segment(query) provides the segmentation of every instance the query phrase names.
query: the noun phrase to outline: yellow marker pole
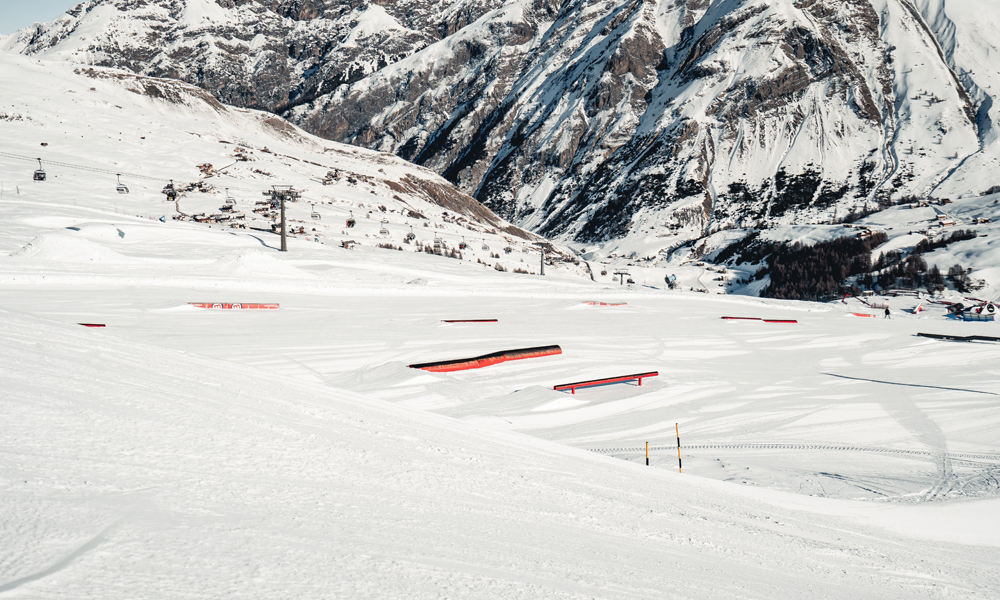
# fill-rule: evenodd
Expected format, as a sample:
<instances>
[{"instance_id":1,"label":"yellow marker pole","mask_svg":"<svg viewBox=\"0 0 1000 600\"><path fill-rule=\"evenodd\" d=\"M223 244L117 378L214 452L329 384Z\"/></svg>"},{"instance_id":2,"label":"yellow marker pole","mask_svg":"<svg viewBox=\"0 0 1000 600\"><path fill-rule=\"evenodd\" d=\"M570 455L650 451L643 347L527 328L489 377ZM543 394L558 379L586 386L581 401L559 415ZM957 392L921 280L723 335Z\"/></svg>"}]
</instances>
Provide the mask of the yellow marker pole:
<instances>
[{"instance_id":1,"label":"yellow marker pole","mask_svg":"<svg viewBox=\"0 0 1000 600\"><path fill-rule=\"evenodd\" d=\"M682 467L681 450L679 432L679 424L675 422L675 427L677 439L678 463L679 473L682 473Z\"/></svg>"},{"instance_id":2,"label":"yellow marker pole","mask_svg":"<svg viewBox=\"0 0 1000 600\"><path fill-rule=\"evenodd\" d=\"M646 442L646 466L649 466L649 442Z\"/></svg>"}]
</instances>

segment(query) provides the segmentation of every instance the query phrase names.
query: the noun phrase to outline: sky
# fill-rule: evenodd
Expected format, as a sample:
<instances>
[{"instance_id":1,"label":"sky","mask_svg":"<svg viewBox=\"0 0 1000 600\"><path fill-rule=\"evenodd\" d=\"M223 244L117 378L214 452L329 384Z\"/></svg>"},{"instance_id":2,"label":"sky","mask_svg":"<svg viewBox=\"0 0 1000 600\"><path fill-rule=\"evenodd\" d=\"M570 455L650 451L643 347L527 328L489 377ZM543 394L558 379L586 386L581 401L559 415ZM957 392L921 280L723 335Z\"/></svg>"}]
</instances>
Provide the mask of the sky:
<instances>
[{"instance_id":1,"label":"sky","mask_svg":"<svg viewBox=\"0 0 1000 600\"><path fill-rule=\"evenodd\" d=\"M43 22L50 21L82 1L83 0L0 0L0 35L10 34L17 30L37 22Z\"/></svg>"}]
</instances>

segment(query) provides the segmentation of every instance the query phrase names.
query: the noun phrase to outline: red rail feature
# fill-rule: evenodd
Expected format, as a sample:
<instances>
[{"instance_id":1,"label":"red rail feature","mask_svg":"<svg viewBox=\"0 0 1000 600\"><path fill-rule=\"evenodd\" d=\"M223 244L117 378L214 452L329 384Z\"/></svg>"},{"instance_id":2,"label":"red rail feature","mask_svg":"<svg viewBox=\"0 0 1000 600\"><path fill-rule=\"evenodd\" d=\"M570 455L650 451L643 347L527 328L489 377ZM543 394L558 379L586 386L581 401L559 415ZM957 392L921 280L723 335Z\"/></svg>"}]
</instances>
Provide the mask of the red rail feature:
<instances>
[{"instance_id":1,"label":"red rail feature","mask_svg":"<svg viewBox=\"0 0 1000 600\"><path fill-rule=\"evenodd\" d=\"M850 314L856 317L861 317L876 318L876 315L864 313L859 313L853 312Z\"/></svg>"},{"instance_id":2,"label":"red rail feature","mask_svg":"<svg viewBox=\"0 0 1000 600\"><path fill-rule=\"evenodd\" d=\"M610 303L595 301L588 301L583 304L590 306L605 306L614 307L627 306L627 303Z\"/></svg>"},{"instance_id":3,"label":"red rail feature","mask_svg":"<svg viewBox=\"0 0 1000 600\"><path fill-rule=\"evenodd\" d=\"M433 372L448 372L481 368L509 361L562 354L560 346L556 345L502 351L471 358L408 365L411 368Z\"/></svg>"},{"instance_id":4,"label":"red rail feature","mask_svg":"<svg viewBox=\"0 0 1000 600\"><path fill-rule=\"evenodd\" d=\"M578 388L597 386L625 382L634 380L638 380L638 385L641 386L644 378L659 376L657 371L652 372L648 372L622 376L600 379L557 385L553 389L557 391L562 391L569 389L573 395Z\"/></svg>"},{"instance_id":5,"label":"red rail feature","mask_svg":"<svg viewBox=\"0 0 1000 600\"><path fill-rule=\"evenodd\" d=\"M90 328L103 328L107 326L105 324L85 323L79 323L79 325Z\"/></svg>"},{"instance_id":6,"label":"red rail feature","mask_svg":"<svg viewBox=\"0 0 1000 600\"><path fill-rule=\"evenodd\" d=\"M279 304L275 303L196 303L192 302L188 304L198 308L212 309L233 310L273 310L279 308Z\"/></svg>"},{"instance_id":7,"label":"red rail feature","mask_svg":"<svg viewBox=\"0 0 1000 600\"><path fill-rule=\"evenodd\" d=\"M499 321L496 319L454 319L452 320L442 320L442 322L447 323L493 323Z\"/></svg>"},{"instance_id":8,"label":"red rail feature","mask_svg":"<svg viewBox=\"0 0 1000 600\"><path fill-rule=\"evenodd\" d=\"M866 306L873 308L872 304L862 298L858 297L851 292L847 292L844 296L841 301L842 303L846 303L849 297L853 298L857 300Z\"/></svg>"},{"instance_id":9,"label":"red rail feature","mask_svg":"<svg viewBox=\"0 0 1000 600\"><path fill-rule=\"evenodd\" d=\"M797 320L771 319L766 319L751 317L741 317L723 316L722 319L725 320L759 321L767 323L775 323L794 324L799 322Z\"/></svg>"}]
</instances>

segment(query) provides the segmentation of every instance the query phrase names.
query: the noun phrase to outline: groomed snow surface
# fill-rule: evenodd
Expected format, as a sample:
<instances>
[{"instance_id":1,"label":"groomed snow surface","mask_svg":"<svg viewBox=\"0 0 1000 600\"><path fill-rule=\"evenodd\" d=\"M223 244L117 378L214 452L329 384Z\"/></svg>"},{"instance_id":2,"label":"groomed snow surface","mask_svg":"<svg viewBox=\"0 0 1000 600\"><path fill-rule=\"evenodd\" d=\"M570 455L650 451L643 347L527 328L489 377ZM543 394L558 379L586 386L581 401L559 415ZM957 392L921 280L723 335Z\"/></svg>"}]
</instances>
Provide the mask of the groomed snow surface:
<instances>
[{"instance_id":1,"label":"groomed snow surface","mask_svg":"<svg viewBox=\"0 0 1000 600\"><path fill-rule=\"evenodd\" d=\"M47 182L31 182L31 162L3 158L0 225L0 598L136 599L311 598L996 598L1000 589L1000 344L938 341L915 336L917 332L1000 335L995 324L951 321L939 304L912 315L918 299L891 299L894 319L857 317L861 303L824 305L618 286L585 278L566 266L543 277L495 271L473 262L361 244L354 251L295 237L282 255L273 235L148 217L170 211L153 186L119 197L107 173L52 168ZM225 150L182 108L149 111L149 128L164 140L153 149L85 131L96 120L55 122L50 115L81 108L83 100L61 107L14 97L19 120L4 124L13 154L29 153L47 136L52 160L101 165L112 159L132 171L168 176ZM456 373L426 373L406 365L558 343L563 354ZM555 393L556 384L655 370L660 376L635 383ZM189 302L280 303L279 310L205 310ZM123 91L114 113L149 139ZM277 172L282 161L261 151L251 166ZM797 320L797 324L722 320L723 315ZM677 473L675 423L680 426L685 470ZM191 131L156 125L165 119L192 119ZM245 179L248 198L273 181ZM493 319L497 323L445 324L442 319ZM249 130L247 147L275 141ZM95 94L115 95L112 83L99 84ZM373 186L371 203L392 200ZM643 464L646 441L653 447L651 466ZM401 177L404 166L384 165Z\"/></svg>"},{"instance_id":2,"label":"groomed snow surface","mask_svg":"<svg viewBox=\"0 0 1000 600\"><path fill-rule=\"evenodd\" d=\"M912 336L919 331L990 334L993 325L949 322L940 311L887 320L852 317L846 308L667 292L637 292L480 270L464 277L454 259L376 249L342 250L294 240L286 256L262 247L255 239L177 223L157 224L79 209L77 229L35 226L36 236L0 263L1 440L4 527L0 533L0 590L9 598L668 598L995 597L999 578L997 346L934 341ZM406 364L551 343L561 344L564 354L449 375L413 371ZM5 238L28 237L27 220L71 218L73 207L43 207L4 198ZM661 376L643 383L557 393L553 384L656 369ZM203 301L281 303L278 311L210 311L186 305ZM680 423L685 450L684 474L676 473L673 423ZM157 259L136 251L159 237L174 247ZM727 314L799 320L797 324L724 321ZM498 324L444 325L444 318L499 318ZM639 450L647 440L655 448L650 468ZM629 303L624 307L587 307L587 300ZM80 236L104 228L125 234Z\"/></svg>"}]
</instances>

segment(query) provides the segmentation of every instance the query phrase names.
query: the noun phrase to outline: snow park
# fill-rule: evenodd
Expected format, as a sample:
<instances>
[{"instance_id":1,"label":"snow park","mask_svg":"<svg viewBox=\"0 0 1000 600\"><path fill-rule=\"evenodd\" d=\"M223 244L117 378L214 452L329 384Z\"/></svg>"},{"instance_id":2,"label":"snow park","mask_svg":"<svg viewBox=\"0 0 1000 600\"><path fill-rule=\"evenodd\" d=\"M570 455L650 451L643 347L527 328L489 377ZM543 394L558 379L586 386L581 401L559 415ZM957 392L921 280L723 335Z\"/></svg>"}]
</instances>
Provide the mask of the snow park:
<instances>
[{"instance_id":1,"label":"snow park","mask_svg":"<svg viewBox=\"0 0 1000 600\"><path fill-rule=\"evenodd\" d=\"M817 187L793 171L795 152L842 100L865 111L862 89L831 85L800 118L780 163L751 165L705 122L667 138L611 142L559 116L562 110L619 138L623 127L653 133L653 117L629 117L639 97L607 95L608 109L590 114L570 102L586 97L585 57L621 66L617 32L660 36L667 74L692 34L705 82L724 73L742 27L760 54L765 18L823 28L821 2L555 2L402 2L320 9L331 54L353 59L357 72L328 92L278 111L259 98L238 106L222 79L187 80L179 64L209 35L216 53L226 52L227 26L262 23L243 50L269 56L273 36L305 36L306 8L279 16L264 3L197 0L92 0L0 42L0 599L487 599L1000 598L1000 196L993 91L1000 69L975 60L996 52L995 9L941 0L858 0L875 15L874 35L861 20L836 35L892 40L900 79L838 51L824 54L842 77L889 78L877 93L899 95L893 136L870 139L872 120L854 115L824 125ZM502 76L484 68L462 80L515 99L471 126L472 104L439 123L444 139L422 132L420 153L382 145L385 130L404 140L429 122L402 113L461 92L449 56L479 65L466 46L478 36L490 65L528 61ZM363 113L396 76L431 88L379 106L366 136L335 140L352 125L320 115ZM699 104L720 123L729 117L664 75L673 109L653 95L648 105L676 116ZM137 51L135 64L160 64L158 76L110 60L168 30L181 32L161 58ZM684 172L635 166L657 152L681 156L700 147ZM667 181L671 202L654 203L630 180ZM831 137L838 127L884 179L851 165L853 149ZM641 68L630 63L597 79L638 85ZM688 176L713 185L710 201L677 192ZM771 184L724 178L734 171L767 166ZM778 68L746 50L745 77ZM466 135L475 140L445 169L440 162ZM491 197L519 168L528 184ZM551 90L555 78L580 73L564 97ZM363 62L377 37L390 64ZM432 17L443 23L436 42L417 26ZM851 191L840 198L823 196L839 175ZM790 59L808 64L807 45L790 41ZM746 140L767 133L740 123L730 134ZM609 163L579 161L567 140ZM511 135L494 141L491 126L505 122ZM727 193L751 198L738 215ZM623 203L604 195L616 176ZM810 203L783 203L807 187ZM531 153L552 155L533 172ZM297 62L284 74L306 77Z\"/></svg>"}]
</instances>

